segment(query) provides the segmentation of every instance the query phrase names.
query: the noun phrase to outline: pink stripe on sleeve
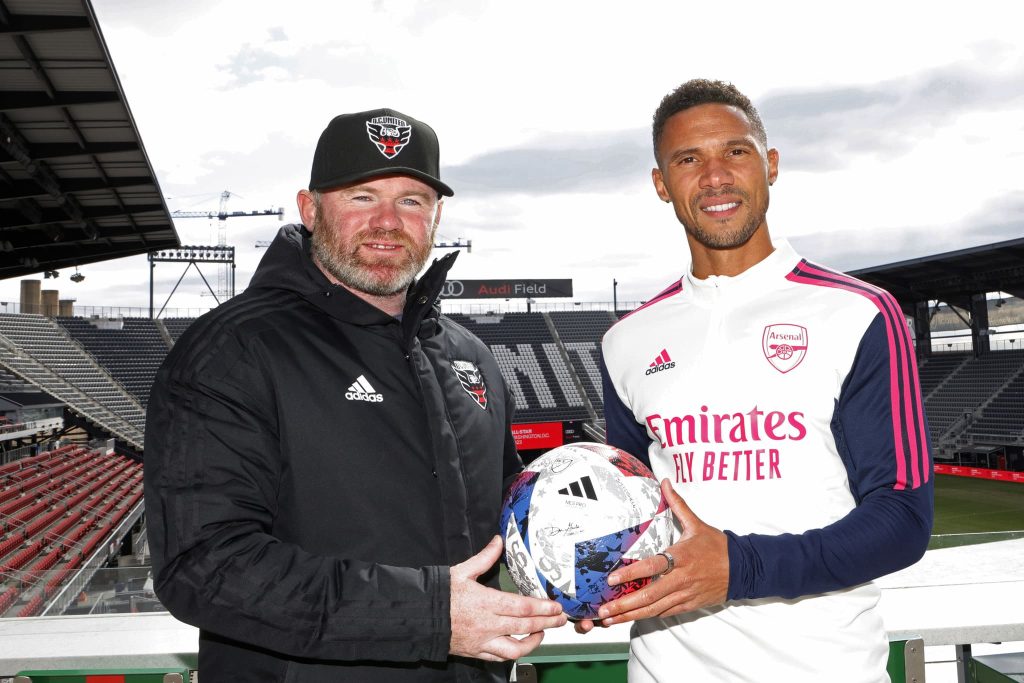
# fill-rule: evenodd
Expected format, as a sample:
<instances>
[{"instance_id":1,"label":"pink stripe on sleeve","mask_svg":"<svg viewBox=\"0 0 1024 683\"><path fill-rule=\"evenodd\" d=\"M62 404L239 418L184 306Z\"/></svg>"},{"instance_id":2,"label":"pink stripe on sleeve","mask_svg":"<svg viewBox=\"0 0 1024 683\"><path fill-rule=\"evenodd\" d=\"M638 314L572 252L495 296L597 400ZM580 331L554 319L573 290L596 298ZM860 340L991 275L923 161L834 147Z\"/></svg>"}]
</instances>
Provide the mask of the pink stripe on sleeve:
<instances>
[{"instance_id":1,"label":"pink stripe on sleeve","mask_svg":"<svg viewBox=\"0 0 1024 683\"><path fill-rule=\"evenodd\" d=\"M929 469L923 466L927 456L923 449L925 435L923 409L917 389L918 383L917 370L913 358L913 346L902 313L892 296L883 290L843 274L824 269L804 261L786 278L792 281L812 285L836 288L859 294L871 300L882 314L885 321L890 355L890 391L894 441L896 449L897 489L905 488L908 483L915 488L922 484L922 471ZM908 445L903 442L904 427L906 427ZM909 482L906 458L909 454ZM927 482L927 472L923 478Z\"/></svg>"}]
</instances>

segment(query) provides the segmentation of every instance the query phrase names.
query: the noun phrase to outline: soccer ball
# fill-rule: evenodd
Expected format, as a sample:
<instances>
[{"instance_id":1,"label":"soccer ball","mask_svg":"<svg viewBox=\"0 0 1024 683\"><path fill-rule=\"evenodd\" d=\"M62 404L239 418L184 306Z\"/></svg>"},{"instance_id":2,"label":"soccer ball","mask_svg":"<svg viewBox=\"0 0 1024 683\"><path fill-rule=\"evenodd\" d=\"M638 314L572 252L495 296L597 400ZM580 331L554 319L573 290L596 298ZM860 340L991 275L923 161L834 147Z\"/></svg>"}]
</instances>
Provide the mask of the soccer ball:
<instances>
[{"instance_id":1,"label":"soccer ball","mask_svg":"<svg viewBox=\"0 0 1024 683\"><path fill-rule=\"evenodd\" d=\"M499 529L505 544L505 564L515 585L522 594L559 601L567 615L578 620L595 618L600 605L645 586L650 578L609 587L606 576L613 570L662 551L670 545L674 522L657 480L643 463L622 450L603 444L584 442L554 448L533 461L514 481L504 498Z\"/></svg>"}]
</instances>

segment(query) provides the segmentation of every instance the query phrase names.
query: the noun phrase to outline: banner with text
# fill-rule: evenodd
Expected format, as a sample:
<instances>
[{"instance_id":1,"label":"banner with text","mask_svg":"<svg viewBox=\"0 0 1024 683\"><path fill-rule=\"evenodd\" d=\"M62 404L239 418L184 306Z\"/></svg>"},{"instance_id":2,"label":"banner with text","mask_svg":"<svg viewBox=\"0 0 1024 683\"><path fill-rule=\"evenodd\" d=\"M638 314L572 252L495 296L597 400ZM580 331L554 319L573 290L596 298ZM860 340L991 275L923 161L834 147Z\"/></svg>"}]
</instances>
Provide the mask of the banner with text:
<instances>
[{"instance_id":1,"label":"banner with text","mask_svg":"<svg viewBox=\"0 0 1024 683\"><path fill-rule=\"evenodd\" d=\"M542 452L567 444L586 440L583 428L584 423L578 419L569 421L513 424L511 429L516 445L526 464Z\"/></svg>"},{"instance_id":2,"label":"banner with text","mask_svg":"<svg viewBox=\"0 0 1024 683\"><path fill-rule=\"evenodd\" d=\"M514 424L511 430L518 450L550 449L563 445L564 441L562 422L549 422L545 423Z\"/></svg>"},{"instance_id":3,"label":"banner with text","mask_svg":"<svg viewBox=\"0 0 1024 683\"><path fill-rule=\"evenodd\" d=\"M940 464L936 463L934 466L935 473L967 477L987 479L1020 483L1024 483L1024 472L982 468L967 466L957 466Z\"/></svg>"},{"instance_id":4,"label":"banner with text","mask_svg":"<svg viewBox=\"0 0 1024 683\"><path fill-rule=\"evenodd\" d=\"M500 279L498 280L446 280L440 294L441 299L467 299L512 298L573 297L572 279L525 280L517 279Z\"/></svg>"}]
</instances>

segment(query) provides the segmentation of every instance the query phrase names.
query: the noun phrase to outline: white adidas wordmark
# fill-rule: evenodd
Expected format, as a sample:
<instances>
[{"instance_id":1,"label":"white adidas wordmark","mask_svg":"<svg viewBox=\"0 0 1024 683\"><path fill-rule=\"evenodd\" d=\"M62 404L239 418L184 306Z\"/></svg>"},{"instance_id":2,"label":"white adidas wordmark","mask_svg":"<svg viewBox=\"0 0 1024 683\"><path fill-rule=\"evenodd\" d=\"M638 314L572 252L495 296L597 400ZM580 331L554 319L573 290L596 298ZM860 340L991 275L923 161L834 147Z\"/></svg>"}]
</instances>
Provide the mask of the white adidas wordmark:
<instances>
[{"instance_id":1,"label":"white adidas wordmark","mask_svg":"<svg viewBox=\"0 0 1024 683\"><path fill-rule=\"evenodd\" d=\"M348 400L355 400L371 402L382 402L383 398L382 394L376 392L372 385L368 382L364 375L360 375L350 387L344 397Z\"/></svg>"}]
</instances>

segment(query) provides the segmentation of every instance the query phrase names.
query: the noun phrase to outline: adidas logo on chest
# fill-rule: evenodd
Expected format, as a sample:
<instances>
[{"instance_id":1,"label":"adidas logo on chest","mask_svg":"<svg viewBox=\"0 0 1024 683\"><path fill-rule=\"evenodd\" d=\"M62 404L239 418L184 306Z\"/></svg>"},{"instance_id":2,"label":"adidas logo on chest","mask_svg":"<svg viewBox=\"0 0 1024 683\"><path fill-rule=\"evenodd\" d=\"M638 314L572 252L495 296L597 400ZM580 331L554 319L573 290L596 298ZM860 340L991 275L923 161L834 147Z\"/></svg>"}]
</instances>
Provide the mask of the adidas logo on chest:
<instances>
[{"instance_id":1,"label":"adidas logo on chest","mask_svg":"<svg viewBox=\"0 0 1024 683\"><path fill-rule=\"evenodd\" d=\"M367 380L364 375L360 375L352 385L350 386L345 394L346 399L352 401L383 402L383 395L377 392Z\"/></svg>"},{"instance_id":2,"label":"adidas logo on chest","mask_svg":"<svg viewBox=\"0 0 1024 683\"><path fill-rule=\"evenodd\" d=\"M645 372L645 375L651 375L666 370L674 368L676 364L671 358L667 350L666 349L662 349L661 353L651 362Z\"/></svg>"}]
</instances>

